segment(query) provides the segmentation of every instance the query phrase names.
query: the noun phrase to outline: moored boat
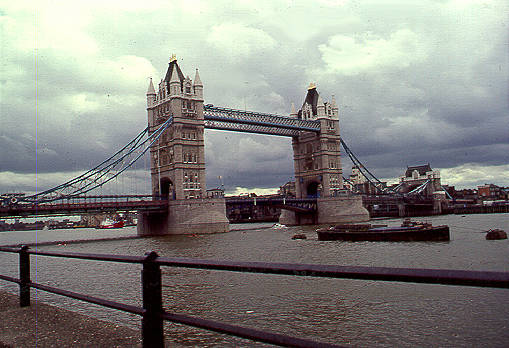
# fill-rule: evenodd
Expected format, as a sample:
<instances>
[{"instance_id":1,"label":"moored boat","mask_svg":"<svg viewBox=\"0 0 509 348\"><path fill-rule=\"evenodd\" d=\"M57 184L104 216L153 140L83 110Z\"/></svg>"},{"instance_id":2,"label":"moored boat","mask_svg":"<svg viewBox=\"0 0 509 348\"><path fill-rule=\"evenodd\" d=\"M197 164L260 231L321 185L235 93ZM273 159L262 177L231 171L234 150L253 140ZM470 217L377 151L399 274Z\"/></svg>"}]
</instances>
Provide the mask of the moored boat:
<instances>
[{"instance_id":1,"label":"moored boat","mask_svg":"<svg viewBox=\"0 0 509 348\"><path fill-rule=\"evenodd\" d=\"M106 219L101 225L96 228L100 229L104 229L123 228L125 224L125 223L123 220L115 221L110 220Z\"/></svg>"},{"instance_id":2,"label":"moored boat","mask_svg":"<svg viewBox=\"0 0 509 348\"><path fill-rule=\"evenodd\" d=\"M348 241L450 241L449 227L447 225L433 226L429 223L405 221L401 227L381 227L368 224L353 224L339 225L326 229L317 229L318 240L325 241L335 240Z\"/></svg>"}]
</instances>

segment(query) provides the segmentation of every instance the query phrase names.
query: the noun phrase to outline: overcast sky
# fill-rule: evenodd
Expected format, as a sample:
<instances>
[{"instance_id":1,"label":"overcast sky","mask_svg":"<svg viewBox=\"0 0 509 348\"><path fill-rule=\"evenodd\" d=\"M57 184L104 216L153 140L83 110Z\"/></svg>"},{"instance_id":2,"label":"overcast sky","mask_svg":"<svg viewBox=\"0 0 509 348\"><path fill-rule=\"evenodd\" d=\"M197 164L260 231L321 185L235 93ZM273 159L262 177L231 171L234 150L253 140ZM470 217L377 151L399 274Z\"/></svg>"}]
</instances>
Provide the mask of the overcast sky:
<instances>
[{"instance_id":1,"label":"overcast sky","mask_svg":"<svg viewBox=\"0 0 509 348\"><path fill-rule=\"evenodd\" d=\"M377 177L392 181L403 174L407 166L429 163L441 172L443 183L466 189L486 182L509 187L508 35L509 7L506 1L274 1L119 1L98 0L76 1L0 1L0 192L33 191L49 188L100 162L125 144L147 125L145 94L150 76L157 82L164 76L171 55L176 54L183 73L193 77L197 67L204 85L205 102L215 105L288 115L292 102L301 106L309 82L314 81L325 101L335 95L339 105L341 136L360 159ZM208 187L218 186L220 174L228 191L250 191L276 188L293 178L291 138L212 131L206 131L206 154ZM138 170L136 191L149 187L146 173ZM348 176L351 164L343 160L344 173Z\"/></svg>"}]
</instances>

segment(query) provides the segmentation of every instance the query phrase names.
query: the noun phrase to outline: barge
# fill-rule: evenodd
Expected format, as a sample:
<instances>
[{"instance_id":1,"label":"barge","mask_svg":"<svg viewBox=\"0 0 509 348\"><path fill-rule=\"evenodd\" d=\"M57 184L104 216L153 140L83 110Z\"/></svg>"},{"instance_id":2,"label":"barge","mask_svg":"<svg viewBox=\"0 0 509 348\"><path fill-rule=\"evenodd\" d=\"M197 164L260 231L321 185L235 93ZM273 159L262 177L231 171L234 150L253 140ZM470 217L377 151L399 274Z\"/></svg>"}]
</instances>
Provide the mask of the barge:
<instances>
[{"instance_id":1,"label":"barge","mask_svg":"<svg viewBox=\"0 0 509 348\"><path fill-rule=\"evenodd\" d=\"M388 241L392 242L399 241L450 241L449 227L447 225L433 226L431 224L423 222L412 222L405 220L401 227L374 226L370 224L349 224L337 225L327 229L317 229L318 240L323 241L339 240L342 241Z\"/></svg>"}]
</instances>

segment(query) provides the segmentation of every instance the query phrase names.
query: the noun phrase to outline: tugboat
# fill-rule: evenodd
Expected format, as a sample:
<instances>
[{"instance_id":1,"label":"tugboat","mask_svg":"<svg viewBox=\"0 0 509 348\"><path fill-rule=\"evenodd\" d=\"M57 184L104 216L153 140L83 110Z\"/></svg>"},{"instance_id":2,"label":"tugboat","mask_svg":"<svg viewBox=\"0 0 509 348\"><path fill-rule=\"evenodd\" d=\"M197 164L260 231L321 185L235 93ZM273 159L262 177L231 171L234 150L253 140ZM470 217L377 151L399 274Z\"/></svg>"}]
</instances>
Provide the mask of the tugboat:
<instances>
[{"instance_id":1,"label":"tugboat","mask_svg":"<svg viewBox=\"0 0 509 348\"><path fill-rule=\"evenodd\" d=\"M344 241L450 241L449 227L447 225L433 226L429 223L425 222L413 221L405 219L400 227L374 226L370 224L349 224L337 225L327 229L317 229L318 240L323 241L339 240Z\"/></svg>"}]
</instances>

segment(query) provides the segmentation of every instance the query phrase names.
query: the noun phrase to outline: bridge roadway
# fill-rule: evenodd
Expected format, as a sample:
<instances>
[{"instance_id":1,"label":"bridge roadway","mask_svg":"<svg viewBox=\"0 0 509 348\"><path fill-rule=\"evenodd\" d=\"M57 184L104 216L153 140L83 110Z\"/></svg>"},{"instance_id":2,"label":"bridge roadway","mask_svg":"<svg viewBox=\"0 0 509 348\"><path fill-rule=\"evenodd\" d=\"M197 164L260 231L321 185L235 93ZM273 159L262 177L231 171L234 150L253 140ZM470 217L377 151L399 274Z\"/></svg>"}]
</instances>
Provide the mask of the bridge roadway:
<instances>
[{"instance_id":1,"label":"bridge roadway","mask_svg":"<svg viewBox=\"0 0 509 348\"><path fill-rule=\"evenodd\" d=\"M106 196L78 196L70 198L65 198L51 202L37 203L39 204L23 202L9 203L4 202L0 207L0 217L4 218L13 217L47 216L52 215L72 215L132 211L144 211L163 212L168 209L168 201L151 195L108 195ZM240 204L269 205L294 211L301 213L310 213L316 211L316 198L308 198L302 199L278 197L253 197L239 198L235 197L233 198L226 198L226 204Z\"/></svg>"},{"instance_id":2,"label":"bridge roadway","mask_svg":"<svg viewBox=\"0 0 509 348\"><path fill-rule=\"evenodd\" d=\"M301 213L311 213L317 210L317 198L304 198L300 199L296 198L286 198L281 196L279 197L247 197L243 198L235 197L226 197L226 205L232 205L234 204L241 205L247 204L252 205L269 205Z\"/></svg>"},{"instance_id":3,"label":"bridge roadway","mask_svg":"<svg viewBox=\"0 0 509 348\"><path fill-rule=\"evenodd\" d=\"M400 204L423 205L433 205L433 198L429 197L424 197L417 195L413 196L409 196L383 195L363 195L363 205L371 205L376 204L387 205L391 204L395 205Z\"/></svg>"},{"instance_id":4,"label":"bridge roadway","mask_svg":"<svg viewBox=\"0 0 509 348\"><path fill-rule=\"evenodd\" d=\"M63 198L55 201L40 203L34 203L22 202L14 203L0 202L0 218L60 215L68 215L91 214L114 212L137 211L165 212L168 208L168 201L151 195L107 195L105 196L78 196L70 198ZM301 213L314 213L317 209L317 198L305 198L304 199L277 197L226 197L226 205L257 205L264 206L268 205ZM396 206L401 205L417 207L433 207L433 200L416 197L409 197L385 195L369 196L363 194L363 205L369 209L375 205L388 206Z\"/></svg>"},{"instance_id":5,"label":"bridge roadway","mask_svg":"<svg viewBox=\"0 0 509 348\"><path fill-rule=\"evenodd\" d=\"M130 211L153 211L155 212L167 210L168 202L149 195L110 195L108 196L80 196L62 199L62 203L57 201L41 203L27 203L23 202L17 203L11 203L0 206L0 217L24 217L35 216L58 215L70 215L89 214Z\"/></svg>"}]
</instances>

